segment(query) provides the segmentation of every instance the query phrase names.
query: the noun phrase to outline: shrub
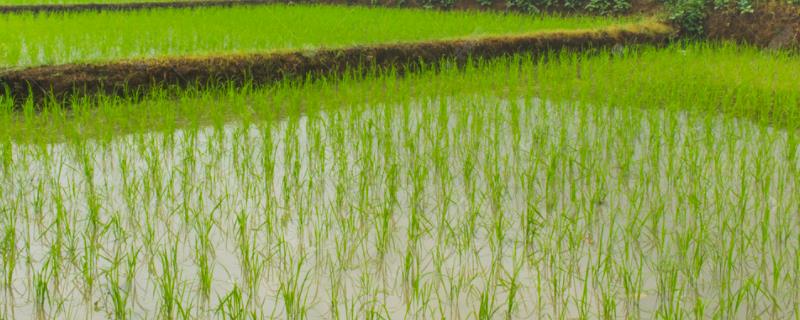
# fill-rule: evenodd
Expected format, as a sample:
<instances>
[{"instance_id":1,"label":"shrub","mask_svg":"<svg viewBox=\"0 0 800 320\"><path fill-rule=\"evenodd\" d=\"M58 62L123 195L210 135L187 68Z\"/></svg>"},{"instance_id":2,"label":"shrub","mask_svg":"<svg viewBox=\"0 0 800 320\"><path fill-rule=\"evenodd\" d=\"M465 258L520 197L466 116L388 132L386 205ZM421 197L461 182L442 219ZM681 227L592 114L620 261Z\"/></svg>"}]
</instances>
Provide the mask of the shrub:
<instances>
[{"instance_id":1,"label":"shrub","mask_svg":"<svg viewBox=\"0 0 800 320\"><path fill-rule=\"evenodd\" d=\"M704 24L707 16L706 11L706 5L705 0L677 0L666 4L670 13L669 18L673 23L679 26L683 35L691 37L701 37L704 33Z\"/></svg>"},{"instance_id":2,"label":"shrub","mask_svg":"<svg viewBox=\"0 0 800 320\"><path fill-rule=\"evenodd\" d=\"M523 11L536 13L550 9L559 8L576 11L583 11L589 13L604 15L624 13L630 9L631 5L629 0L540 0L507 0L507 6L510 8L515 8Z\"/></svg>"}]
</instances>

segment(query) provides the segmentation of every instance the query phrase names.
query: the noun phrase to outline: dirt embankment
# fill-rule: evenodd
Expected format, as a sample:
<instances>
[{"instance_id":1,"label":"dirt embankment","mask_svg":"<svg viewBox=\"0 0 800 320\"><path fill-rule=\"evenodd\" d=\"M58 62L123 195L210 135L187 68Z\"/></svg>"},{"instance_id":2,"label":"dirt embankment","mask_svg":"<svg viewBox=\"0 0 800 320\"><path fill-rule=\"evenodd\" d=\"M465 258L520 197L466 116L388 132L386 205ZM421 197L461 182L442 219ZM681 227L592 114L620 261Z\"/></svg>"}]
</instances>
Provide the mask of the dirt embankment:
<instances>
[{"instance_id":1,"label":"dirt embankment","mask_svg":"<svg viewBox=\"0 0 800 320\"><path fill-rule=\"evenodd\" d=\"M673 34L673 30L664 24L648 22L639 24L587 31L546 32L515 36L449 40L404 44L394 44L352 47L339 49L323 49L307 52L290 52L261 54L137 60L91 64L75 64L37 67L0 73L0 94L12 96L18 103L30 98L38 101L54 99L60 101L66 101L72 97L98 94L119 95L130 95L134 92L144 92L155 87L174 86L203 86L224 83L237 83L250 82L262 84L288 79L319 75L338 75L354 68L379 69L393 68L400 72L414 68L422 64L433 64L449 58L461 62L470 58L491 58L516 54L535 54L558 50L583 50L633 44L665 44Z\"/></svg>"},{"instance_id":2,"label":"dirt embankment","mask_svg":"<svg viewBox=\"0 0 800 320\"><path fill-rule=\"evenodd\" d=\"M706 22L705 28L708 38L714 40L732 40L740 42L773 49L788 48L800 49L800 7L786 4L771 3L757 6L752 13L742 13L734 8L711 11Z\"/></svg>"}]
</instances>

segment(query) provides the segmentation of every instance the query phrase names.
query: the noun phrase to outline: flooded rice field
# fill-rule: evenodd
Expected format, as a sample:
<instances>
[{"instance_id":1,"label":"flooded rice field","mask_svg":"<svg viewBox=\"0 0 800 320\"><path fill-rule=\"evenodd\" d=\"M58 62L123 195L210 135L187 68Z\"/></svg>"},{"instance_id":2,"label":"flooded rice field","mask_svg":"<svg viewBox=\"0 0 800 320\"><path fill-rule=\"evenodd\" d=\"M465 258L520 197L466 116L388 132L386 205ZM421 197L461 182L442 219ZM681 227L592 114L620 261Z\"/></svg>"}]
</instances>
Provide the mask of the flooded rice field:
<instances>
[{"instance_id":1,"label":"flooded rice field","mask_svg":"<svg viewBox=\"0 0 800 320\"><path fill-rule=\"evenodd\" d=\"M323 318L508 318L525 319L718 317L747 319L797 317L800 298L800 166L797 134L727 117L694 116L686 113L593 106L579 103L553 104L534 99L507 100L481 97L455 97L401 105L359 106L293 116L265 123L239 123L119 136L109 141L74 141L37 145L8 143L2 147L3 168L0 172L0 285L0 318Z\"/></svg>"}]
</instances>

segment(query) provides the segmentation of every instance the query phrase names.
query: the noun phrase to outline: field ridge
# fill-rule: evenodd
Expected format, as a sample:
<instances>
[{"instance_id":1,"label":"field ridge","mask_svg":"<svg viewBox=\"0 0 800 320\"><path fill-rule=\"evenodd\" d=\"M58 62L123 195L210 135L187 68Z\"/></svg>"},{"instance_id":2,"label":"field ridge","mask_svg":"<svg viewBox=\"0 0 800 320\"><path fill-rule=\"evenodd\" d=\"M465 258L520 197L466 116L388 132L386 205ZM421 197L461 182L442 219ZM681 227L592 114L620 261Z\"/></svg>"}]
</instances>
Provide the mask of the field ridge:
<instances>
[{"instance_id":1,"label":"field ridge","mask_svg":"<svg viewBox=\"0 0 800 320\"><path fill-rule=\"evenodd\" d=\"M20 103L32 98L37 101L46 99L64 102L72 97L101 94L121 96L165 86L202 86L223 83L241 84L245 83L262 84L295 78L320 75L342 74L355 69L393 69L400 73L423 64L431 64L450 59L463 63L468 59L488 59L516 54L535 54L563 50L577 51L612 47L620 45L651 44L665 44L674 34L674 29L663 23L649 21L639 23L588 30L562 31L549 31L507 36L496 36L348 47L344 48L245 54L127 60L98 63L82 63L36 67L0 72L0 94L11 97Z\"/></svg>"}]
</instances>

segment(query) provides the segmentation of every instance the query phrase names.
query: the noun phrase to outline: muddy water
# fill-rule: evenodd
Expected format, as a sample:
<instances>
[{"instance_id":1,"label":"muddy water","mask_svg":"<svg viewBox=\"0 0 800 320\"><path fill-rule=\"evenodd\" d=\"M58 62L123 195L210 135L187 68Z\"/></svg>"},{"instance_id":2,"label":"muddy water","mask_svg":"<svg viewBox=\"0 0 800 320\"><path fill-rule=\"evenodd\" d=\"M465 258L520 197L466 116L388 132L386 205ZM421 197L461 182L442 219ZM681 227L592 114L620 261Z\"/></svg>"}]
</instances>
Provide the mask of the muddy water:
<instances>
[{"instance_id":1,"label":"muddy water","mask_svg":"<svg viewBox=\"0 0 800 320\"><path fill-rule=\"evenodd\" d=\"M258 317L363 318L370 314L394 318L476 318L480 316L522 318L674 317L678 314L741 318L790 316L797 309L800 231L796 140L785 132L727 118L702 118L669 111L650 112L525 100L459 98L394 106L353 107L340 111L298 116L276 123L241 123L115 138L107 143L88 141L40 146L13 145L13 162L1 173L0 214L3 257L16 256L16 267L3 263L3 316L10 318L110 318L118 311L132 318L233 317L240 310ZM208 291L204 294L203 270L207 270Z\"/></svg>"}]
</instances>

